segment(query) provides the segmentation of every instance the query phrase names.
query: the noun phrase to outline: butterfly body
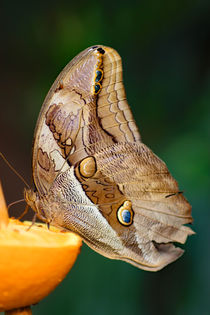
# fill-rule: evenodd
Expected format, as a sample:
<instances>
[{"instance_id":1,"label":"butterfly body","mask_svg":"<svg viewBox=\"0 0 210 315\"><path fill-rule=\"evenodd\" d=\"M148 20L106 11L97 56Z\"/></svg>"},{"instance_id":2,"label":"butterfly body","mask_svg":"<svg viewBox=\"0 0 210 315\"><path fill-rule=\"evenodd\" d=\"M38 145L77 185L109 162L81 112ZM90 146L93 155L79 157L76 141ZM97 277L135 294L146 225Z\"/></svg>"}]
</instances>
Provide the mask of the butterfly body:
<instances>
[{"instance_id":1,"label":"butterfly body","mask_svg":"<svg viewBox=\"0 0 210 315\"><path fill-rule=\"evenodd\" d=\"M184 243L188 235L193 233L191 229L183 225L192 221L190 205L179 191L178 185L169 172L165 164L145 145L141 141L139 132L126 99L122 78L122 70L121 59L117 52L111 48L102 46L95 46L85 50L72 60L61 73L53 85L46 98L39 117L35 134L33 153L33 175L35 190L25 190L25 198L31 207L36 211L40 218L50 223L73 231L79 234L89 246L101 254L110 258L124 260L142 269L155 271L160 269L180 256L183 251L179 248L175 248L172 242Z\"/></svg>"}]
</instances>

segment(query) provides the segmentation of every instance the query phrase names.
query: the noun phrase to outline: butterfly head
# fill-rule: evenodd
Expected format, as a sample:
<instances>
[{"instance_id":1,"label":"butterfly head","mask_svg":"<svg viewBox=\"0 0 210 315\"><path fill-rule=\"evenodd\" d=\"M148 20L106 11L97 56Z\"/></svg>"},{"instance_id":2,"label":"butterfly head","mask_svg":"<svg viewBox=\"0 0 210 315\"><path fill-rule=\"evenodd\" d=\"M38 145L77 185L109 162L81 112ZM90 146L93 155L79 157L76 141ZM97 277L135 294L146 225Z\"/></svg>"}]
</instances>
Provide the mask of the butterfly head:
<instances>
[{"instance_id":1,"label":"butterfly head","mask_svg":"<svg viewBox=\"0 0 210 315\"><path fill-rule=\"evenodd\" d=\"M28 188L24 188L24 198L26 202L35 212L41 220L46 221L46 218L44 213L41 209L43 208L41 207L40 206L40 200L39 196L37 192L33 190Z\"/></svg>"},{"instance_id":2,"label":"butterfly head","mask_svg":"<svg viewBox=\"0 0 210 315\"><path fill-rule=\"evenodd\" d=\"M36 212L37 212L36 209L36 198L37 200L36 191L35 193L32 189L24 188L24 197L27 204Z\"/></svg>"}]
</instances>

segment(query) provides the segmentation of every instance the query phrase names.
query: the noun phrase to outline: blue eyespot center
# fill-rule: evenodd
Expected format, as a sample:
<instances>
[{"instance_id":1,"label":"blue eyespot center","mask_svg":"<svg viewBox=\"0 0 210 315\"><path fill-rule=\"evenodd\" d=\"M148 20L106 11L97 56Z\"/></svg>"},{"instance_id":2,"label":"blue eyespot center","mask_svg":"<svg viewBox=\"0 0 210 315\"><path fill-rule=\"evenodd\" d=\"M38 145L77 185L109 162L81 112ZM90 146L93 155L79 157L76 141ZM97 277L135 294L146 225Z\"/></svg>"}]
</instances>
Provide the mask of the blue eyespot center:
<instances>
[{"instance_id":1,"label":"blue eyespot center","mask_svg":"<svg viewBox=\"0 0 210 315\"><path fill-rule=\"evenodd\" d=\"M96 83L94 87L95 91L95 94L98 94L99 93L101 89L101 86L98 82L97 85Z\"/></svg>"},{"instance_id":2,"label":"blue eyespot center","mask_svg":"<svg viewBox=\"0 0 210 315\"><path fill-rule=\"evenodd\" d=\"M121 214L122 216L123 221L126 223L130 223L131 221L131 214L129 210L125 209L124 209Z\"/></svg>"},{"instance_id":3,"label":"blue eyespot center","mask_svg":"<svg viewBox=\"0 0 210 315\"><path fill-rule=\"evenodd\" d=\"M118 208L117 214L117 218L120 223L125 226L127 226L131 225L133 221L133 217L134 213L133 212L132 205L131 201L127 200Z\"/></svg>"},{"instance_id":4,"label":"blue eyespot center","mask_svg":"<svg viewBox=\"0 0 210 315\"><path fill-rule=\"evenodd\" d=\"M103 74L102 70L98 69L97 71L96 69L96 75L95 82L100 82L102 79Z\"/></svg>"}]
</instances>

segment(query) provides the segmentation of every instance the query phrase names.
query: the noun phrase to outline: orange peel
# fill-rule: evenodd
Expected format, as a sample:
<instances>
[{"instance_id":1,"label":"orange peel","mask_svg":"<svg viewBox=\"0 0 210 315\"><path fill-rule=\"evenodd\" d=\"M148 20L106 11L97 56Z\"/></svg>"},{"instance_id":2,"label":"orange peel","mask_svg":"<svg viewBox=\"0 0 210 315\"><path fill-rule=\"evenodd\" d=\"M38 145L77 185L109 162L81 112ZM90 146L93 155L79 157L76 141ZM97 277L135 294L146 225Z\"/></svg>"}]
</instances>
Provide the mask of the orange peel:
<instances>
[{"instance_id":1,"label":"orange peel","mask_svg":"<svg viewBox=\"0 0 210 315\"><path fill-rule=\"evenodd\" d=\"M59 228L51 227L49 231L46 224L35 224L28 230L29 226L31 226L31 222L22 222L12 219L7 220L4 215L0 214L0 219L5 218L1 221L0 228L0 311L15 309L38 303L42 299L46 296L62 281L73 265L76 259L82 245L82 241L80 237L74 233L70 232L61 232ZM0 212L5 211L5 207L2 201L2 196L0 191ZM5 220L4 224L1 222Z\"/></svg>"}]
</instances>

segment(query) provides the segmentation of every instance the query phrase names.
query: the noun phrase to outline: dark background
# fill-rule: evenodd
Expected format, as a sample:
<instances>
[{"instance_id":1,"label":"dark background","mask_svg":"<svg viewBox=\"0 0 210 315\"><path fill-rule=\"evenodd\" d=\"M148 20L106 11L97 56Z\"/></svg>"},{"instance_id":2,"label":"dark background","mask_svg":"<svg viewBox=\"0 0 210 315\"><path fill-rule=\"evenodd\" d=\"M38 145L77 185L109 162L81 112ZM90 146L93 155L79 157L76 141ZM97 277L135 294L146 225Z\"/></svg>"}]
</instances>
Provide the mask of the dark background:
<instances>
[{"instance_id":1,"label":"dark background","mask_svg":"<svg viewBox=\"0 0 210 315\"><path fill-rule=\"evenodd\" d=\"M210 92L210 2L201 0L193 1L124 1L120 0L88 1L13 1L2 1L0 22L1 30L1 77L0 150L30 184L31 178L31 168L30 163L33 132L38 114L45 95L56 77L62 69L77 53L91 45L100 44L108 45L118 50L122 57L124 68L124 80L128 99L139 127L144 142L159 156L164 160L192 205L194 221L193 227L197 234L191 237L184 246L186 251L183 257L160 272L154 273L139 270L123 262L109 260L95 253L84 245L82 251L69 275L53 293L33 308L33 314L72 314L76 315L91 314L119 314L124 315L149 314L210 314L210 245L209 172ZM1 179L8 203L21 198L24 185L0 160ZM17 215L24 206L20 205L11 208L11 215Z\"/></svg>"}]
</instances>

